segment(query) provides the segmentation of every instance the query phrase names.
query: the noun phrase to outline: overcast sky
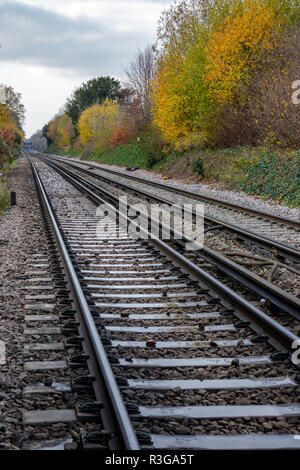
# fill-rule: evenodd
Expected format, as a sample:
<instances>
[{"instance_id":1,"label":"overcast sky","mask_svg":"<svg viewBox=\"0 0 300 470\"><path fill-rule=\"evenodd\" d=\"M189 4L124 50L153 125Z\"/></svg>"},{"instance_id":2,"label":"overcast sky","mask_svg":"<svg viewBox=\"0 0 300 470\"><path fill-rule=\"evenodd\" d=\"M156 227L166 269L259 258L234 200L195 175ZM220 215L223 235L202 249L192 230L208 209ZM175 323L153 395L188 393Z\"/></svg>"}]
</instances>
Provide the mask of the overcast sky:
<instances>
[{"instance_id":1,"label":"overcast sky","mask_svg":"<svg viewBox=\"0 0 300 470\"><path fill-rule=\"evenodd\" d=\"M8 0L0 0L0 82L9 85L22 94L23 102L27 111L25 128L27 137L50 120L63 104L74 88L90 78L102 75L111 75L122 80L125 67L135 54L137 50L155 41L157 22L161 12L173 2L172 0Z\"/></svg>"}]
</instances>

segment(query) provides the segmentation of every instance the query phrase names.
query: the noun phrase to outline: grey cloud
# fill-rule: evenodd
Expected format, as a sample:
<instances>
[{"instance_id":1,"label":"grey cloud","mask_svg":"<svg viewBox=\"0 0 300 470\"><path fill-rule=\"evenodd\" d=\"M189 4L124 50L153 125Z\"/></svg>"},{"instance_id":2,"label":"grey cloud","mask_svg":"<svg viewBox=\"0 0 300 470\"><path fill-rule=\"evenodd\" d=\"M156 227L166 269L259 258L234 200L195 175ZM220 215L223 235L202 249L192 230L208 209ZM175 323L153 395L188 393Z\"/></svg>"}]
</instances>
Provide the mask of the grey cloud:
<instances>
[{"instance_id":1,"label":"grey cloud","mask_svg":"<svg viewBox=\"0 0 300 470\"><path fill-rule=\"evenodd\" d=\"M135 51L137 47L151 41L151 37L136 31L120 32L114 30L112 24L107 24L82 18L74 20L63 15L50 12L36 6L30 6L17 2L3 2L0 6L0 43L2 47L0 51L0 61L17 61L71 70L75 73L86 74L96 73L101 74L116 74L120 72L125 57L130 57Z\"/></svg>"}]
</instances>

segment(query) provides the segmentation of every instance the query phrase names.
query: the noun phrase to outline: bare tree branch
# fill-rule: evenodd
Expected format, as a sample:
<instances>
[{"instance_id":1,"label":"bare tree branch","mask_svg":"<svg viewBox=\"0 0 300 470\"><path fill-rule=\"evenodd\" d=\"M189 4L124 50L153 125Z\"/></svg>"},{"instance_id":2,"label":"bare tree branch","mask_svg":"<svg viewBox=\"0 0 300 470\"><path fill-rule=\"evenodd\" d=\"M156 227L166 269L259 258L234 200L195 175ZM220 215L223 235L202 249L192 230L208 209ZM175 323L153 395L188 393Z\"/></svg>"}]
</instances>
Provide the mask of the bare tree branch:
<instances>
[{"instance_id":1,"label":"bare tree branch","mask_svg":"<svg viewBox=\"0 0 300 470\"><path fill-rule=\"evenodd\" d=\"M128 89L132 90L134 100L136 101L136 107L141 115L143 124L147 124L151 122L152 118L152 108L150 88L154 75L155 67L155 63L154 52L152 46L147 46L144 51L139 50L133 60L129 64L125 71L127 79L125 84Z\"/></svg>"}]
</instances>

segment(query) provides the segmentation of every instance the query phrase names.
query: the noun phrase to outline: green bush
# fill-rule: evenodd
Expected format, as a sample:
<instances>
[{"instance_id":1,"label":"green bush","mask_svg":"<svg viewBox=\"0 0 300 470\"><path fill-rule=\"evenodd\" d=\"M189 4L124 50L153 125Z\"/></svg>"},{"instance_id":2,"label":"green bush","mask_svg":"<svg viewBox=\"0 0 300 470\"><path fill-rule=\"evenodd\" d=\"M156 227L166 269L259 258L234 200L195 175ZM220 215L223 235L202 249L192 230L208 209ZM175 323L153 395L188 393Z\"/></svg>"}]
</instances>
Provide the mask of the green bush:
<instances>
[{"instance_id":1,"label":"green bush","mask_svg":"<svg viewBox=\"0 0 300 470\"><path fill-rule=\"evenodd\" d=\"M201 157L198 157L192 161L192 172L197 174L201 177L204 177L204 166L203 161Z\"/></svg>"},{"instance_id":2,"label":"green bush","mask_svg":"<svg viewBox=\"0 0 300 470\"><path fill-rule=\"evenodd\" d=\"M242 190L249 194L261 196L267 199L272 199L291 206L300 207L300 150L293 150L273 149L262 147L255 148L247 147L236 147L224 149L206 149L184 154L171 154L165 157L154 169L173 178L185 176L190 177L194 172L209 181L219 181L227 188L233 188Z\"/></svg>"},{"instance_id":3,"label":"green bush","mask_svg":"<svg viewBox=\"0 0 300 470\"><path fill-rule=\"evenodd\" d=\"M76 158L80 157L83 152L83 150L75 149L71 149L67 151L63 149L59 149L53 146L49 146L51 147L47 147L43 152L44 154L48 154L59 155L68 157L72 158Z\"/></svg>"},{"instance_id":4,"label":"green bush","mask_svg":"<svg viewBox=\"0 0 300 470\"><path fill-rule=\"evenodd\" d=\"M265 151L257 158L252 161L250 160L244 163L240 178L236 181L235 186L239 189L243 190L250 194L256 194L284 202L288 204L300 205L300 151L295 151L283 157L277 152Z\"/></svg>"},{"instance_id":5,"label":"green bush","mask_svg":"<svg viewBox=\"0 0 300 470\"><path fill-rule=\"evenodd\" d=\"M1 177L0 182L0 216L7 207L9 203L10 199L9 191L8 191L5 179Z\"/></svg>"},{"instance_id":6,"label":"green bush","mask_svg":"<svg viewBox=\"0 0 300 470\"><path fill-rule=\"evenodd\" d=\"M0 142L0 148L1 152L6 152L1 154L0 179L0 215L2 215L3 211L7 208L10 202L10 194L7 185L7 176L11 169L16 165L17 161L16 157L18 156L18 152L14 149L10 148L2 142Z\"/></svg>"},{"instance_id":7,"label":"green bush","mask_svg":"<svg viewBox=\"0 0 300 470\"><path fill-rule=\"evenodd\" d=\"M177 151L183 153L192 151L194 149L203 149L207 143L207 138L204 133L192 133L190 134L185 136L178 139L174 146L175 151Z\"/></svg>"},{"instance_id":8,"label":"green bush","mask_svg":"<svg viewBox=\"0 0 300 470\"><path fill-rule=\"evenodd\" d=\"M18 147L11 147L1 140L0 141L0 169L8 165L12 162L18 157L20 152Z\"/></svg>"},{"instance_id":9,"label":"green bush","mask_svg":"<svg viewBox=\"0 0 300 470\"><path fill-rule=\"evenodd\" d=\"M148 126L141 131L140 143L139 144L142 148L144 153L147 157L147 167L150 168L155 165L162 160L163 155L162 150L162 146L163 148L161 133L157 129L152 127L153 126Z\"/></svg>"},{"instance_id":10,"label":"green bush","mask_svg":"<svg viewBox=\"0 0 300 470\"><path fill-rule=\"evenodd\" d=\"M0 141L0 201L0 216L9 204L10 200L10 194L7 187L7 175L16 163L19 155L20 151L18 147L11 147L1 140Z\"/></svg>"}]
</instances>

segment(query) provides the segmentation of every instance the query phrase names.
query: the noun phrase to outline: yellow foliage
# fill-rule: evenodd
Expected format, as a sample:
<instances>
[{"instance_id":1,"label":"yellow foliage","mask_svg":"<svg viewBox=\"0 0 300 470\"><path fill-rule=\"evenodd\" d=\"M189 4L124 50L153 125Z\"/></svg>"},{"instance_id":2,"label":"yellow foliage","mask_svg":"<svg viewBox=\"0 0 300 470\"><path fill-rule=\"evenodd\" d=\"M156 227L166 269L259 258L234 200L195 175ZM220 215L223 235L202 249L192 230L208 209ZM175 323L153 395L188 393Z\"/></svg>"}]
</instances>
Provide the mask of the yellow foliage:
<instances>
[{"instance_id":1,"label":"yellow foliage","mask_svg":"<svg viewBox=\"0 0 300 470\"><path fill-rule=\"evenodd\" d=\"M192 133L191 134L184 136L177 140L174 146L175 150L182 153L194 148L203 148L207 142L207 138L204 134L200 134Z\"/></svg>"},{"instance_id":2,"label":"yellow foliage","mask_svg":"<svg viewBox=\"0 0 300 470\"><path fill-rule=\"evenodd\" d=\"M56 116L49 124L49 128L47 133L47 137L53 142L56 147L61 148L68 150L71 146L71 140L74 132L73 130L73 126L71 118L66 114Z\"/></svg>"},{"instance_id":3,"label":"yellow foliage","mask_svg":"<svg viewBox=\"0 0 300 470\"><path fill-rule=\"evenodd\" d=\"M112 135L116 129L120 121L120 112L116 103L107 98L102 104L96 104L85 110L80 116L78 123L78 128L80 135L81 141L83 145L90 144L97 146L99 148L105 148L107 145Z\"/></svg>"},{"instance_id":4,"label":"yellow foliage","mask_svg":"<svg viewBox=\"0 0 300 470\"><path fill-rule=\"evenodd\" d=\"M71 118L66 114L65 114L60 117L60 118L57 125L57 145L62 148L69 149L71 146L71 141L73 134L73 126Z\"/></svg>"},{"instance_id":5,"label":"yellow foliage","mask_svg":"<svg viewBox=\"0 0 300 470\"><path fill-rule=\"evenodd\" d=\"M0 138L12 145L22 144L25 136L23 130L19 128L9 109L4 104L0 104ZM18 144L16 138L18 135Z\"/></svg>"},{"instance_id":6,"label":"yellow foliage","mask_svg":"<svg viewBox=\"0 0 300 470\"><path fill-rule=\"evenodd\" d=\"M0 104L0 127L5 127L9 119L9 112L6 106L2 104Z\"/></svg>"},{"instance_id":7,"label":"yellow foliage","mask_svg":"<svg viewBox=\"0 0 300 470\"><path fill-rule=\"evenodd\" d=\"M273 40L272 42L275 23L275 13L267 1L247 0L244 4L243 11L239 12L228 18L224 26L218 31L214 33L207 47L207 61L206 74L205 78L209 88L209 97L219 103L231 103L235 96L235 89L239 82L247 78L247 72L254 64L258 63L259 57L259 51L269 51L274 47Z\"/></svg>"},{"instance_id":8,"label":"yellow foliage","mask_svg":"<svg viewBox=\"0 0 300 470\"><path fill-rule=\"evenodd\" d=\"M203 79L203 72L205 65L204 47L206 34L203 30L197 39L197 43L186 50L186 44L183 48L180 54L177 49L172 47L168 52L164 52L159 59L154 81L152 85L152 93L154 124L158 126L162 131L167 141L174 143L178 139L185 136L194 135L200 129L204 133L208 114L207 89Z\"/></svg>"},{"instance_id":9,"label":"yellow foliage","mask_svg":"<svg viewBox=\"0 0 300 470\"><path fill-rule=\"evenodd\" d=\"M56 143L57 133L58 117L55 118L49 122L49 128L47 133L47 137L53 142Z\"/></svg>"}]
</instances>

